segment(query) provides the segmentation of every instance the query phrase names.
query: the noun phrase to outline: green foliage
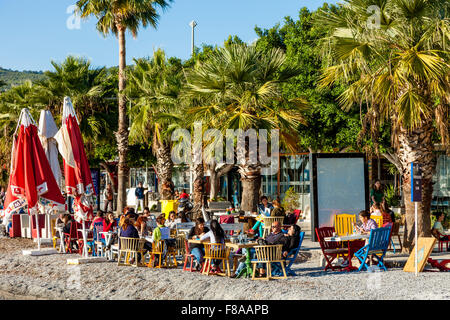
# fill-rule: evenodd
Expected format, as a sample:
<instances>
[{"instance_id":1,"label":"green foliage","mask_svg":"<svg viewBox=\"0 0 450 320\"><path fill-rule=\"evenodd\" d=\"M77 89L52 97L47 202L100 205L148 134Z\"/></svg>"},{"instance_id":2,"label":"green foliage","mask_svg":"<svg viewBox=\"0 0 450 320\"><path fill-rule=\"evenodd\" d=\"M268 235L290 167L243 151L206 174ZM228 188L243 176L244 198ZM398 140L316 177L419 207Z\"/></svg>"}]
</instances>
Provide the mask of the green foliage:
<instances>
[{"instance_id":1,"label":"green foliage","mask_svg":"<svg viewBox=\"0 0 450 320\"><path fill-rule=\"evenodd\" d=\"M295 191L294 187L290 187L286 192L281 204L283 208L284 208L286 212L292 212L300 208L300 194L296 192Z\"/></svg>"},{"instance_id":2,"label":"green foliage","mask_svg":"<svg viewBox=\"0 0 450 320\"><path fill-rule=\"evenodd\" d=\"M397 191L392 184L387 184L384 191L384 196L390 208L391 207L399 207L400 203L400 197L397 192Z\"/></svg>"},{"instance_id":3,"label":"green foliage","mask_svg":"<svg viewBox=\"0 0 450 320\"><path fill-rule=\"evenodd\" d=\"M283 94L288 98L303 96L307 100L310 106L308 110L304 115L306 124L300 124L298 128L299 138L299 149L305 151L309 150L325 152L350 147L356 151L358 147L356 138L361 128L358 109L347 113L343 111L336 102L337 97L342 93L343 88L339 86L330 89L322 90L317 89L317 83L320 77L323 62L320 55L321 47L318 41L327 33L326 29L313 23L316 12L310 12L305 7L299 10L298 21L286 16L283 27L278 24L272 28L264 30L256 27L255 31L259 37L256 44L258 48L266 51L274 48L278 48L286 52L287 64L296 66L299 70L299 74L283 85ZM323 10L335 10L335 8L324 5Z\"/></svg>"},{"instance_id":4,"label":"green foliage","mask_svg":"<svg viewBox=\"0 0 450 320\"><path fill-rule=\"evenodd\" d=\"M46 77L42 71L18 71L6 69L0 67L0 92L5 91L13 87L13 86L17 86L23 84L27 80L34 82L40 80L44 79Z\"/></svg>"}]
</instances>

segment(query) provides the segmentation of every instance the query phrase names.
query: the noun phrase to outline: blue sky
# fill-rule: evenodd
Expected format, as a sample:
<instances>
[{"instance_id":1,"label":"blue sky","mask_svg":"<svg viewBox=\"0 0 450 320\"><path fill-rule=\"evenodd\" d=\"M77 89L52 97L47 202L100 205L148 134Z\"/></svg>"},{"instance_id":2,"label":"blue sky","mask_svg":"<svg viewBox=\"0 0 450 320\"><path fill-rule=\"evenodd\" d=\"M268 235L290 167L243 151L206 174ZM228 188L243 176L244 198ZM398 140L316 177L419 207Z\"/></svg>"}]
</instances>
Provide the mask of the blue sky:
<instances>
[{"instance_id":1,"label":"blue sky","mask_svg":"<svg viewBox=\"0 0 450 320\"><path fill-rule=\"evenodd\" d=\"M0 0L0 28L1 32L0 67L16 70L47 70L52 69L50 61L62 62L68 54L89 58L93 66L118 66L118 46L116 38L112 35L104 37L95 30L95 17L86 21L82 20L77 29L77 23L68 9L71 5L75 4L76 0ZM157 30L151 28L141 29L137 39L133 39L131 35L127 33L127 64L131 63L133 58L149 56L157 48L165 49L167 55L186 59L190 56L191 30L188 22L195 20L198 24L195 30L195 43L198 47L203 43L212 45L221 44L230 35L236 35L246 42L251 42L257 38L253 27L270 28L277 23L282 23L286 15L297 19L299 8L304 7L314 10L325 2L320 0L230 0L226 1L216 0L175 0L169 9L161 14ZM336 1L325 1L329 3L336 3Z\"/></svg>"}]
</instances>

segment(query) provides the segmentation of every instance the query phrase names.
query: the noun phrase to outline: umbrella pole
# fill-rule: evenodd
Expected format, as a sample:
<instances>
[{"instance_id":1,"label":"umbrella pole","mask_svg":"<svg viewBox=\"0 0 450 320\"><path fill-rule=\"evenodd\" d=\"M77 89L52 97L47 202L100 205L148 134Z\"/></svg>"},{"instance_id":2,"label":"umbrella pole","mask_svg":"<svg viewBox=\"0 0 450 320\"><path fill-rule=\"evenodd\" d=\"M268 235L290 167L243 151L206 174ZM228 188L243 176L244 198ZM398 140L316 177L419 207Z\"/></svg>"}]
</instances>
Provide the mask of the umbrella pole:
<instances>
[{"instance_id":1,"label":"umbrella pole","mask_svg":"<svg viewBox=\"0 0 450 320\"><path fill-rule=\"evenodd\" d=\"M39 211L37 211L36 215L35 213L36 225L36 230L38 246L38 250L41 250L40 245L40 240L39 219Z\"/></svg>"},{"instance_id":2,"label":"umbrella pole","mask_svg":"<svg viewBox=\"0 0 450 320\"><path fill-rule=\"evenodd\" d=\"M85 227L85 220L82 219L83 238L84 242L83 249L83 256L87 258L88 257L87 240L86 232Z\"/></svg>"}]
</instances>

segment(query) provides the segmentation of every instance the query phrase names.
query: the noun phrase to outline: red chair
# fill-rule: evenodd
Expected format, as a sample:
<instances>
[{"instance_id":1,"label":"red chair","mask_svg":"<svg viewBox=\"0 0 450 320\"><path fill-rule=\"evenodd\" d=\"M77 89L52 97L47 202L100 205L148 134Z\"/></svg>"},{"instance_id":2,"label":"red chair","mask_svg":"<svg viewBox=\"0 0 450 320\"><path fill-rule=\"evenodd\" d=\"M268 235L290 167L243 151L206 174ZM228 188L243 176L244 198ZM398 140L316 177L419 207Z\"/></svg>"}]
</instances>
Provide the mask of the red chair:
<instances>
[{"instance_id":1,"label":"red chair","mask_svg":"<svg viewBox=\"0 0 450 320\"><path fill-rule=\"evenodd\" d=\"M442 235L439 231L435 230L437 237L436 236L438 243L438 248L439 252L442 252L443 250L444 242L446 245L446 249L448 252L449 245L448 245L450 241L450 237L448 236Z\"/></svg>"},{"instance_id":2,"label":"red chair","mask_svg":"<svg viewBox=\"0 0 450 320\"><path fill-rule=\"evenodd\" d=\"M315 228L316 235L318 239L322 252L327 263L325 267L325 271L329 269L334 270L343 268L340 266L332 266L332 262L340 255L344 256L348 254L348 249L341 247L339 242L328 242L323 239L328 237L332 237L335 231L334 227L323 227L321 228Z\"/></svg>"},{"instance_id":3,"label":"red chair","mask_svg":"<svg viewBox=\"0 0 450 320\"><path fill-rule=\"evenodd\" d=\"M219 222L221 224L234 224L234 216L232 215L222 215L221 217L220 215ZM230 236L232 236L234 232L232 229L229 233Z\"/></svg>"},{"instance_id":4,"label":"red chair","mask_svg":"<svg viewBox=\"0 0 450 320\"><path fill-rule=\"evenodd\" d=\"M64 240L65 242L66 252L72 253L76 253L81 252L79 247L78 250L72 249L72 244L74 243L78 243L78 233L77 228L78 228L77 224L79 224L74 220L71 221L70 229L69 233L64 233Z\"/></svg>"},{"instance_id":5,"label":"red chair","mask_svg":"<svg viewBox=\"0 0 450 320\"><path fill-rule=\"evenodd\" d=\"M189 245L187 240L185 238L185 259L184 263L183 270L184 271L196 272L197 270L193 268L193 264L195 257L194 255L190 253ZM188 259L189 261L189 268L188 265Z\"/></svg>"}]
</instances>

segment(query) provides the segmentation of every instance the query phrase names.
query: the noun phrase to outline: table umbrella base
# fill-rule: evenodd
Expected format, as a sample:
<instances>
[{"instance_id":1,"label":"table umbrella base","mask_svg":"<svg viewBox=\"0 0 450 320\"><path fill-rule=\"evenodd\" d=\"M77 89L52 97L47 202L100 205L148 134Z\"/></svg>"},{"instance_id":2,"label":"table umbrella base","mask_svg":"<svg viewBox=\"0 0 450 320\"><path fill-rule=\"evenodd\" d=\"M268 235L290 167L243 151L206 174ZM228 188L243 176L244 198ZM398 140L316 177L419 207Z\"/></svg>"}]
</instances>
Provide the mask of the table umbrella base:
<instances>
[{"instance_id":1,"label":"table umbrella base","mask_svg":"<svg viewBox=\"0 0 450 320\"><path fill-rule=\"evenodd\" d=\"M22 250L23 255L36 256L49 255L53 254L57 254L58 252L56 249L52 248L47 248L43 249L39 249L41 250L36 249L28 250Z\"/></svg>"},{"instance_id":2,"label":"table umbrella base","mask_svg":"<svg viewBox=\"0 0 450 320\"><path fill-rule=\"evenodd\" d=\"M84 264L91 263L105 262L109 261L105 258L107 257L90 257L86 258L81 258L71 259L67 259L67 264L72 265Z\"/></svg>"}]
</instances>

